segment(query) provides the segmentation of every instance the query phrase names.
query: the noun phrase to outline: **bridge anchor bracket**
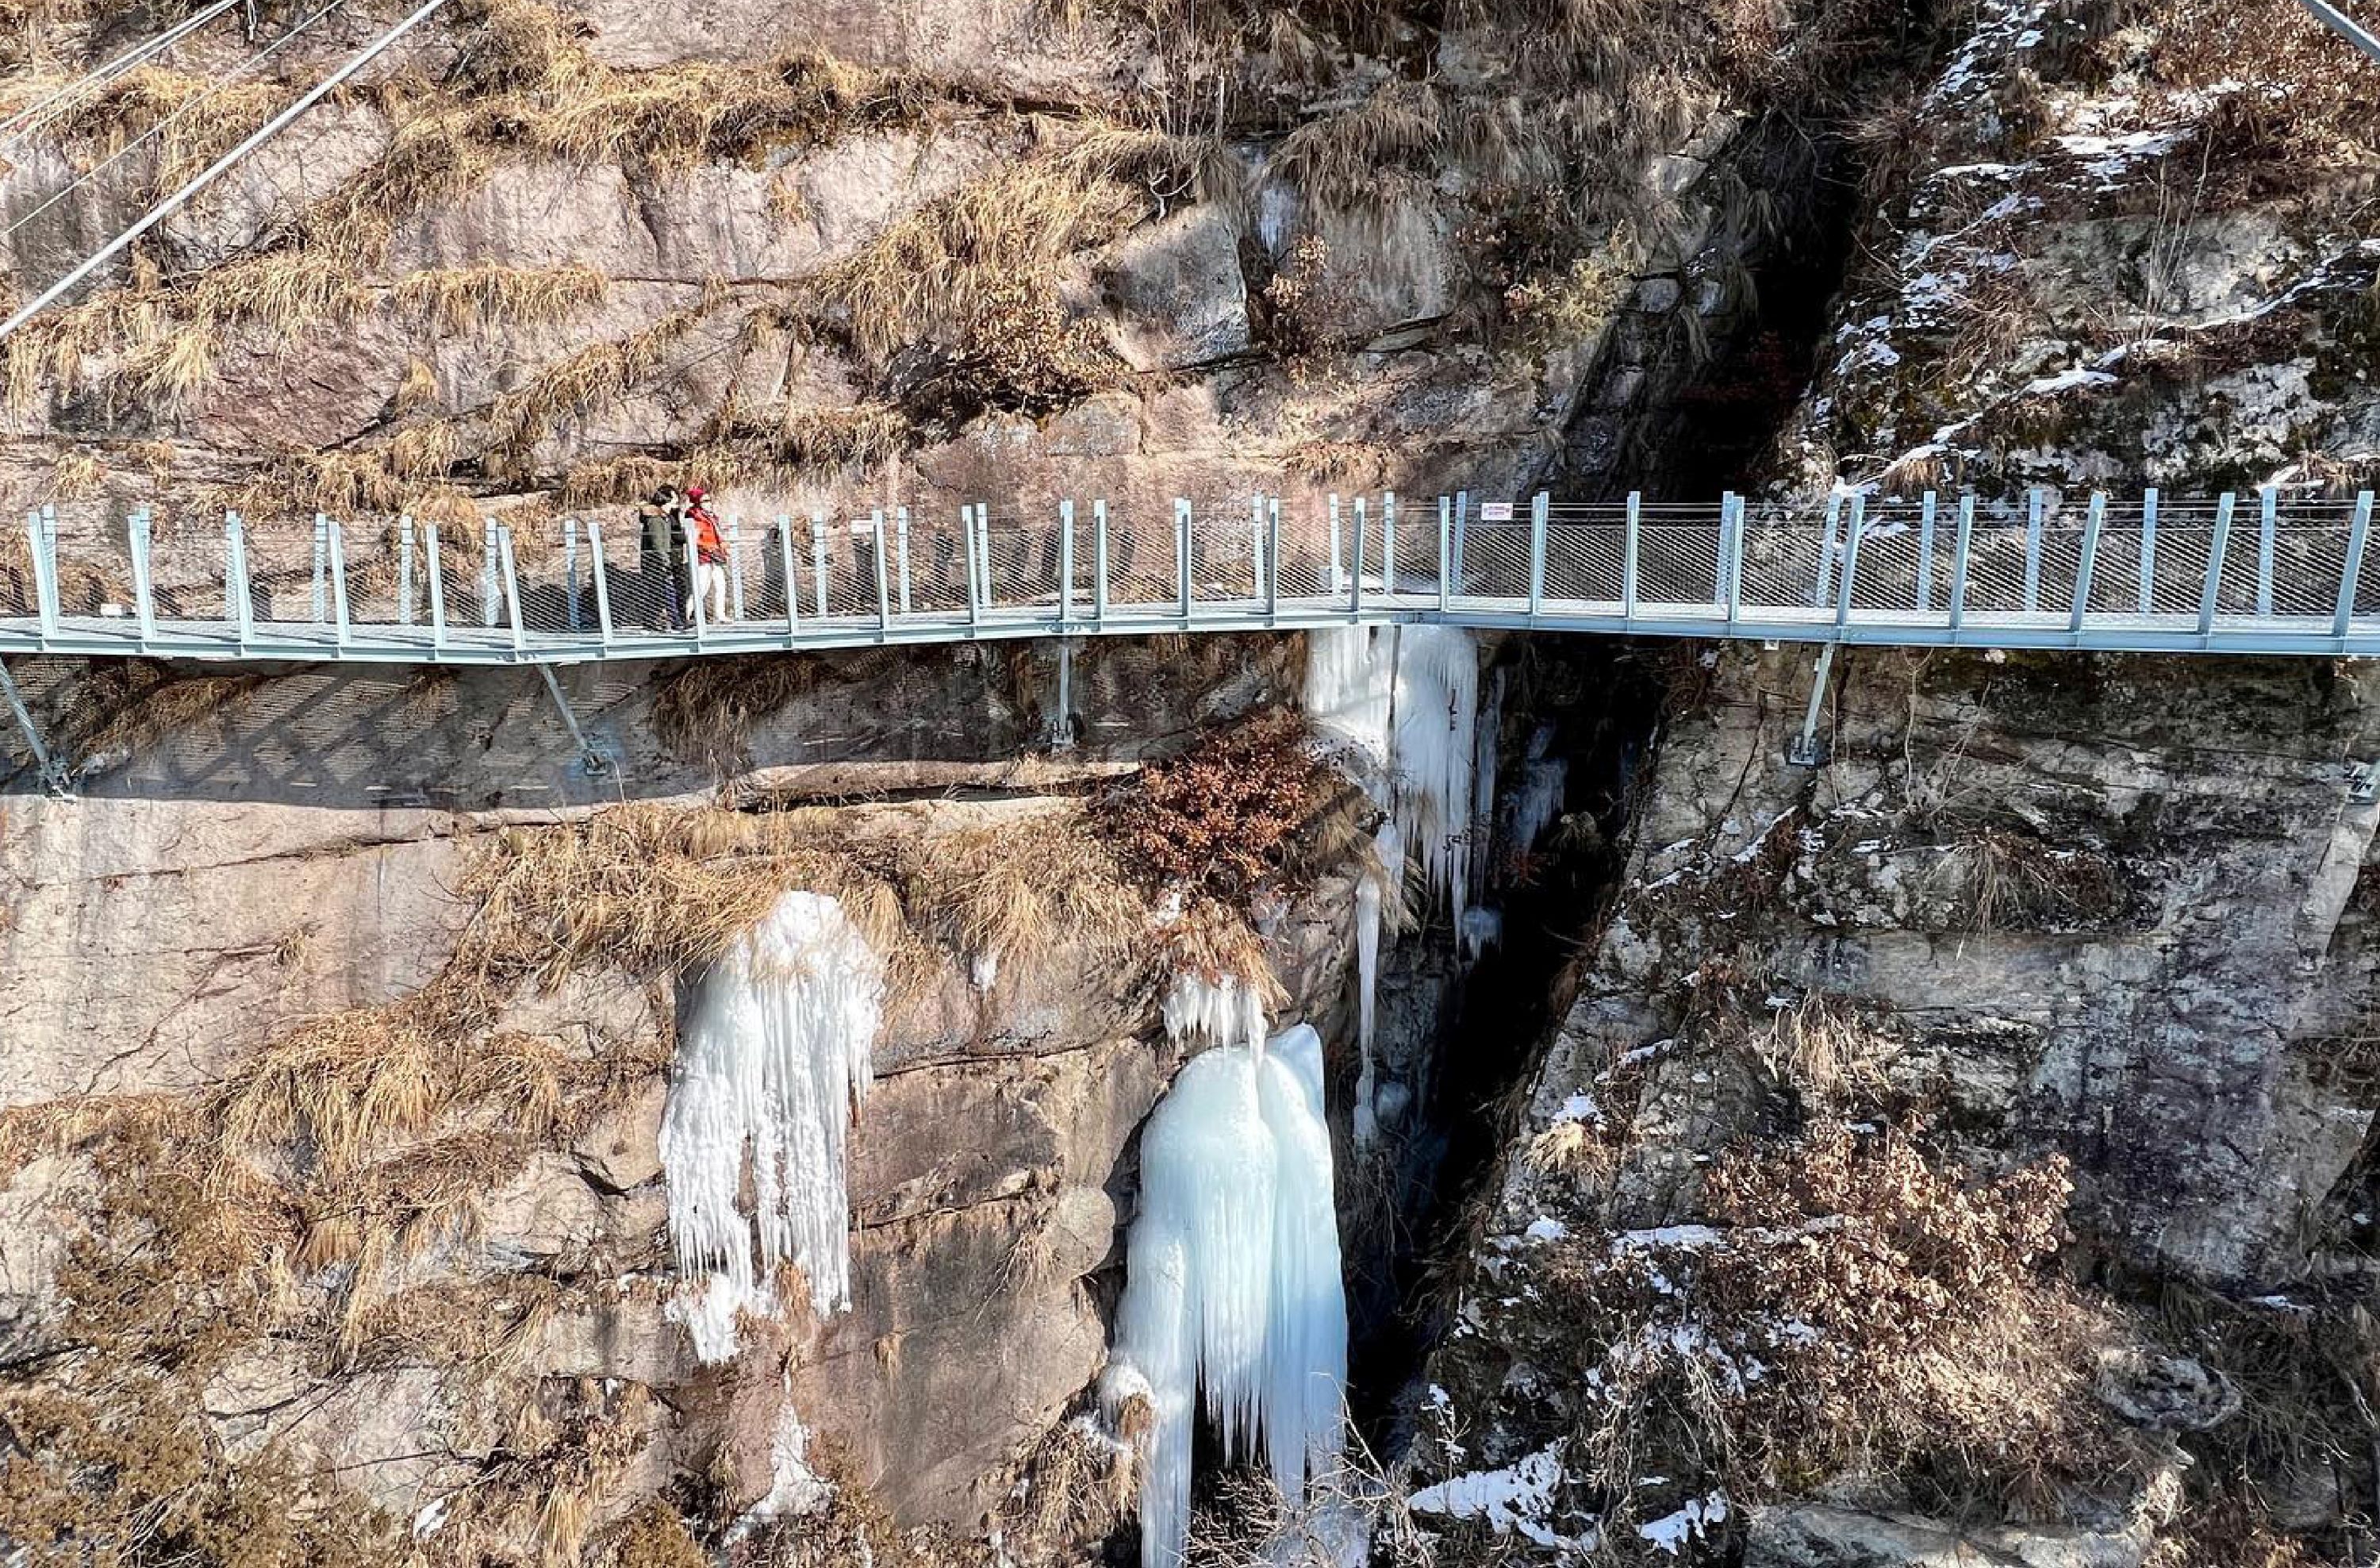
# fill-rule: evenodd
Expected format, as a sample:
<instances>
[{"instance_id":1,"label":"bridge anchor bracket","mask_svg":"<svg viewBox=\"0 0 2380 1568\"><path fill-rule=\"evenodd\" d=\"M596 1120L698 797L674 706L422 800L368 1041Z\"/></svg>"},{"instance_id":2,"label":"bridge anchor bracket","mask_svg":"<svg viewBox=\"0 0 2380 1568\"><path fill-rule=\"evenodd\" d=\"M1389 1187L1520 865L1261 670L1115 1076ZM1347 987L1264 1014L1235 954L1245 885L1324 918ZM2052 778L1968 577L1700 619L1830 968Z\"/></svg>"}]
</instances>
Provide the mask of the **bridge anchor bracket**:
<instances>
[{"instance_id":1,"label":"bridge anchor bracket","mask_svg":"<svg viewBox=\"0 0 2380 1568\"><path fill-rule=\"evenodd\" d=\"M2362 761L2350 763L2347 790L2347 799L2359 803L2369 803L2380 799L2380 761Z\"/></svg>"},{"instance_id":2,"label":"bridge anchor bracket","mask_svg":"<svg viewBox=\"0 0 2380 1568\"><path fill-rule=\"evenodd\" d=\"M597 778L607 776L613 769L613 759L587 737L555 676L551 664L540 663L538 669L549 694L563 722L578 750L581 769L587 776Z\"/></svg>"},{"instance_id":3,"label":"bridge anchor bracket","mask_svg":"<svg viewBox=\"0 0 2380 1568\"><path fill-rule=\"evenodd\" d=\"M1816 661L1810 696L1800 734L1789 744L1785 759L1790 766L1816 769L1827 761L1827 748L1817 732L1838 643L1828 642L1823 646Z\"/></svg>"},{"instance_id":4,"label":"bridge anchor bracket","mask_svg":"<svg viewBox=\"0 0 2380 1568\"><path fill-rule=\"evenodd\" d=\"M4 698L26 740L39 775L46 790L61 798L71 798L75 794L72 778L65 765L49 751L18 687L3 662L0 662L0 698Z\"/></svg>"}]
</instances>

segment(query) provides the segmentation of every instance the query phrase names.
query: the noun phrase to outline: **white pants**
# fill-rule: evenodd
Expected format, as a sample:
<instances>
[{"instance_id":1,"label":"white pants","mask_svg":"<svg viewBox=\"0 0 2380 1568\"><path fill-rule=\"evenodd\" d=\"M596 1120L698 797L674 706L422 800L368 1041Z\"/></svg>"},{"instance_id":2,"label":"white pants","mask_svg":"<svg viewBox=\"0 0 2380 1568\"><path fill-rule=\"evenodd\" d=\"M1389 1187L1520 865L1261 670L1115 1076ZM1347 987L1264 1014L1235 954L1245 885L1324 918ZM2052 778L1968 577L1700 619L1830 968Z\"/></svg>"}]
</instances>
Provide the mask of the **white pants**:
<instances>
[{"instance_id":1,"label":"white pants","mask_svg":"<svg viewBox=\"0 0 2380 1568\"><path fill-rule=\"evenodd\" d=\"M728 620L728 584L724 565L709 563L697 563L693 585L685 610L685 619L692 625L697 601L707 601L705 611L706 624L716 624Z\"/></svg>"}]
</instances>

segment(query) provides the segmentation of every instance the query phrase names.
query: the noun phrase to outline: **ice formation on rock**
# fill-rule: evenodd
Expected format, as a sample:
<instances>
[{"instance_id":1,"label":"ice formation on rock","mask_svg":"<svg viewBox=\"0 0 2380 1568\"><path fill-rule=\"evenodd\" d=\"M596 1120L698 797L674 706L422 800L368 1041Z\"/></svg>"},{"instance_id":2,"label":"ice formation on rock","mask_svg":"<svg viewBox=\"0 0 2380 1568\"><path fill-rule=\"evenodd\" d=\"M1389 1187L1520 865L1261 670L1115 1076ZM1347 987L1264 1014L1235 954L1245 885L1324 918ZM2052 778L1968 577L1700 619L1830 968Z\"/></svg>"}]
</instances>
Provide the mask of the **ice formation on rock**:
<instances>
[{"instance_id":1,"label":"ice formation on rock","mask_svg":"<svg viewBox=\"0 0 2380 1568\"><path fill-rule=\"evenodd\" d=\"M1399 906L1405 857L1401 835L1392 818L1383 824L1373 841L1375 865L1361 873L1354 892L1355 934L1358 967L1358 1019L1359 1075L1353 1112L1354 1136L1359 1148L1370 1145L1377 1136L1378 1123L1375 1113L1376 1078L1374 1047L1377 1029L1377 991L1381 936L1386 917Z\"/></svg>"},{"instance_id":2,"label":"ice formation on rock","mask_svg":"<svg viewBox=\"0 0 2380 1568\"><path fill-rule=\"evenodd\" d=\"M1321 1040L1310 1027L1299 1025L1274 1038L1263 1052L1243 1046L1214 1049L1190 1060L1150 1117L1142 1139L1142 1207L1129 1234L1127 1284L1118 1313L1116 1347L1101 1388L1109 1421L1140 1444L1142 1558L1145 1568L1168 1568L1181 1560L1188 1525L1194 1421L1199 1404L1219 1429L1227 1460L1260 1456L1293 1509L1301 1504L1309 1477L1328 1473L1342 1449L1347 1325L1333 1198L1330 1140L1323 1112Z\"/></svg>"},{"instance_id":3,"label":"ice formation on rock","mask_svg":"<svg viewBox=\"0 0 2380 1568\"><path fill-rule=\"evenodd\" d=\"M1268 1026L1263 1001L1257 986L1231 974L1213 980L1195 972L1184 971L1175 974L1161 1003L1161 1015L1169 1039L1184 1044L1244 1045L1261 1051Z\"/></svg>"},{"instance_id":4,"label":"ice formation on rock","mask_svg":"<svg viewBox=\"0 0 2380 1568\"><path fill-rule=\"evenodd\" d=\"M1497 820L1497 784L1498 750L1508 677L1506 670L1499 668L1489 672L1475 728L1471 816L1469 881L1473 889L1488 888L1496 837L1489 828Z\"/></svg>"},{"instance_id":5,"label":"ice formation on rock","mask_svg":"<svg viewBox=\"0 0 2380 1568\"><path fill-rule=\"evenodd\" d=\"M828 1316L850 1304L845 1155L849 1120L868 1088L883 991L881 963L833 898L796 890L784 895L763 920L722 953L699 980L683 1025L659 1141L668 1192L668 1215L680 1276L701 1286L676 1307L703 1361L722 1360L736 1351L738 1311L773 1316L775 1269L788 1261L802 1270L815 1311ZM748 1213L740 1201L748 1161L753 1200Z\"/></svg>"},{"instance_id":6,"label":"ice formation on rock","mask_svg":"<svg viewBox=\"0 0 2380 1568\"><path fill-rule=\"evenodd\" d=\"M1394 681L1394 645L1399 627L1321 627L1308 633L1308 657L1302 703L1316 729L1337 749L1347 771L1369 782L1382 780L1390 761L1390 729Z\"/></svg>"},{"instance_id":7,"label":"ice formation on rock","mask_svg":"<svg viewBox=\"0 0 2380 1568\"><path fill-rule=\"evenodd\" d=\"M1409 853L1418 860L1430 896L1444 899L1457 925L1469 903L1469 812L1473 803L1479 670L1472 634L1463 628L1417 626L1402 627L1397 643L1393 757L1397 774L1396 813Z\"/></svg>"}]
</instances>

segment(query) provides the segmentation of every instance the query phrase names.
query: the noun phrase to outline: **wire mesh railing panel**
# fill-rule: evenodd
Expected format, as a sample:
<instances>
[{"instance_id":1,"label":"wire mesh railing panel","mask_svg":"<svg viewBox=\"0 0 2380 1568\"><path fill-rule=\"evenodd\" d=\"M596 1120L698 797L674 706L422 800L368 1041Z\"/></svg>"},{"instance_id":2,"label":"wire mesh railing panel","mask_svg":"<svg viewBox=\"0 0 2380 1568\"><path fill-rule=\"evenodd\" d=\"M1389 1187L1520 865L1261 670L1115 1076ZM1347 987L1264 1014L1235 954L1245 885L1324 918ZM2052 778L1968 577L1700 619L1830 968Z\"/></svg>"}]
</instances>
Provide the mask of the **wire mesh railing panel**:
<instances>
[{"instance_id":1,"label":"wire mesh railing panel","mask_svg":"<svg viewBox=\"0 0 2380 1568\"><path fill-rule=\"evenodd\" d=\"M1781 523L1744 523L1737 595L1744 606L1786 607L1815 606L1821 600L1821 560L1826 559L1831 570L1834 559L1825 554L1825 537L1813 520ZM1712 585L1693 596L1706 602L1718 592L1715 571ZM1650 597L1650 590L1640 582L1640 598ZM1714 534L1713 551L1718 547Z\"/></svg>"},{"instance_id":2,"label":"wire mesh railing panel","mask_svg":"<svg viewBox=\"0 0 2380 1568\"><path fill-rule=\"evenodd\" d=\"M136 598L128 537L120 524L96 529L59 529L55 545L57 608L60 615L108 619L133 617ZM25 590L29 605L32 595L30 580Z\"/></svg>"},{"instance_id":3,"label":"wire mesh railing panel","mask_svg":"<svg viewBox=\"0 0 2380 1568\"><path fill-rule=\"evenodd\" d=\"M1548 601L1617 602L1622 596L1626 543L1624 526L1580 523L1550 525L1546 535L1545 593Z\"/></svg>"},{"instance_id":4,"label":"wire mesh railing panel","mask_svg":"<svg viewBox=\"0 0 2380 1568\"><path fill-rule=\"evenodd\" d=\"M1180 591L1175 565L1176 525L1172 510L1144 506L1111 506L1108 516L1108 598L1111 605L1148 607L1178 603Z\"/></svg>"},{"instance_id":5,"label":"wire mesh railing panel","mask_svg":"<svg viewBox=\"0 0 2380 1568\"><path fill-rule=\"evenodd\" d=\"M1914 519L1888 516L1864 525L1851 568L1852 610L1885 613L1915 613L1918 609L1921 579L1930 590L1933 585L1925 533Z\"/></svg>"},{"instance_id":6,"label":"wire mesh railing panel","mask_svg":"<svg viewBox=\"0 0 2380 1568\"><path fill-rule=\"evenodd\" d=\"M1259 559L1265 544L1259 528L1251 525L1249 510L1244 501L1235 504L1229 498L1194 504L1190 535L1193 603L1209 605L1245 604L1259 598Z\"/></svg>"},{"instance_id":7,"label":"wire mesh railing panel","mask_svg":"<svg viewBox=\"0 0 2380 1568\"><path fill-rule=\"evenodd\" d=\"M1968 615L2021 614L2028 609L2027 586L2030 575L2027 555L2027 531L2024 525L1987 525L1977 523L1970 538L1963 606Z\"/></svg>"},{"instance_id":8,"label":"wire mesh railing panel","mask_svg":"<svg viewBox=\"0 0 2380 1568\"><path fill-rule=\"evenodd\" d=\"M2277 530L2274 545L2272 613L2279 615L2328 616L2334 614L2340 577L2346 565L2347 528L2320 521L2305 522L2284 517Z\"/></svg>"},{"instance_id":9,"label":"wire mesh railing panel","mask_svg":"<svg viewBox=\"0 0 2380 1568\"><path fill-rule=\"evenodd\" d=\"M1717 528L1656 525L1640 528L1638 548L1638 603L1710 605L1718 599L1719 544Z\"/></svg>"},{"instance_id":10,"label":"wire mesh railing panel","mask_svg":"<svg viewBox=\"0 0 2380 1568\"><path fill-rule=\"evenodd\" d=\"M1473 523L1469 525L1461 541L1461 576L1457 590L1459 597L1527 600L1530 590L1531 526L1524 523Z\"/></svg>"},{"instance_id":11,"label":"wire mesh railing panel","mask_svg":"<svg viewBox=\"0 0 2380 1568\"><path fill-rule=\"evenodd\" d=\"M1280 513L1278 592L1283 601L1333 598L1345 591L1343 564L1333 550L1328 513L1317 506L1282 503Z\"/></svg>"},{"instance_id":12,"label":"wire mesh railing panel","mask_svg":"<svg viewBox=\"0 0 2380 1568\"><path fill-rule=\"evenodd\" d=\"M989 588L988 605L1004 609L1045 608L1053 604L1057 594L1061 549L1060 530L1057 518L1029 519L996 515L989 517L983 530L983 550Z\"/></svg>"},{"instance_id":13,"label":"wire mesh railing panel","mask_svg":"<svg viewBox=\"0 0 2380 1568\"><path fill-rule=\"evenodd\" d=\"M225 587L227 544L221 520L191 520L152 526L149 547L152 596L156 616L164 621L225 622L231 617Z\"/></svg>"},{"instance_id":14,"label":"wire mesh railing panel","mask_svg":"<svg viewBox=\"0 0 2380 1568\"><path fill-rule=\"evenodd\" d=\"M911 611L948 615L965 611L971 602L967 577L972 555L967 540L968 529L955 511L912 514L906 549Z\"/></svg>"}]
</instances>

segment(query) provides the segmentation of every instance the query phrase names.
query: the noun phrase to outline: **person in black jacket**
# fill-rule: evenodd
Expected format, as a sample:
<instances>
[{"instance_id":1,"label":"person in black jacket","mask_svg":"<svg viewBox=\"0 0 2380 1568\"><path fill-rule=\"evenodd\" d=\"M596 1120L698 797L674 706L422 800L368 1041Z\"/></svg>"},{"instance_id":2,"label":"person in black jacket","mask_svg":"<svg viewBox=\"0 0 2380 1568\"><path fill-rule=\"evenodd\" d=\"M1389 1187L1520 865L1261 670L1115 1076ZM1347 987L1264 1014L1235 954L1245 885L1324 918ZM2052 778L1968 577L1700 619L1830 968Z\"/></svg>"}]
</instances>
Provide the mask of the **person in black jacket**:
<instances>
[{"instance_id":1,"label":"person in black jacket","mask_svg":"<svg viewBox=\"0 0 2380 1568\"><path fill-rule=\"evenodd\" d=\"M686 502L676 486L665 484L656 489L638 509L639 557L637 590L638 605L643 618L657 630L677 629L683 625L679 612L686 597L686 566L679 542Z\"/></svg>"}]
</instances>

